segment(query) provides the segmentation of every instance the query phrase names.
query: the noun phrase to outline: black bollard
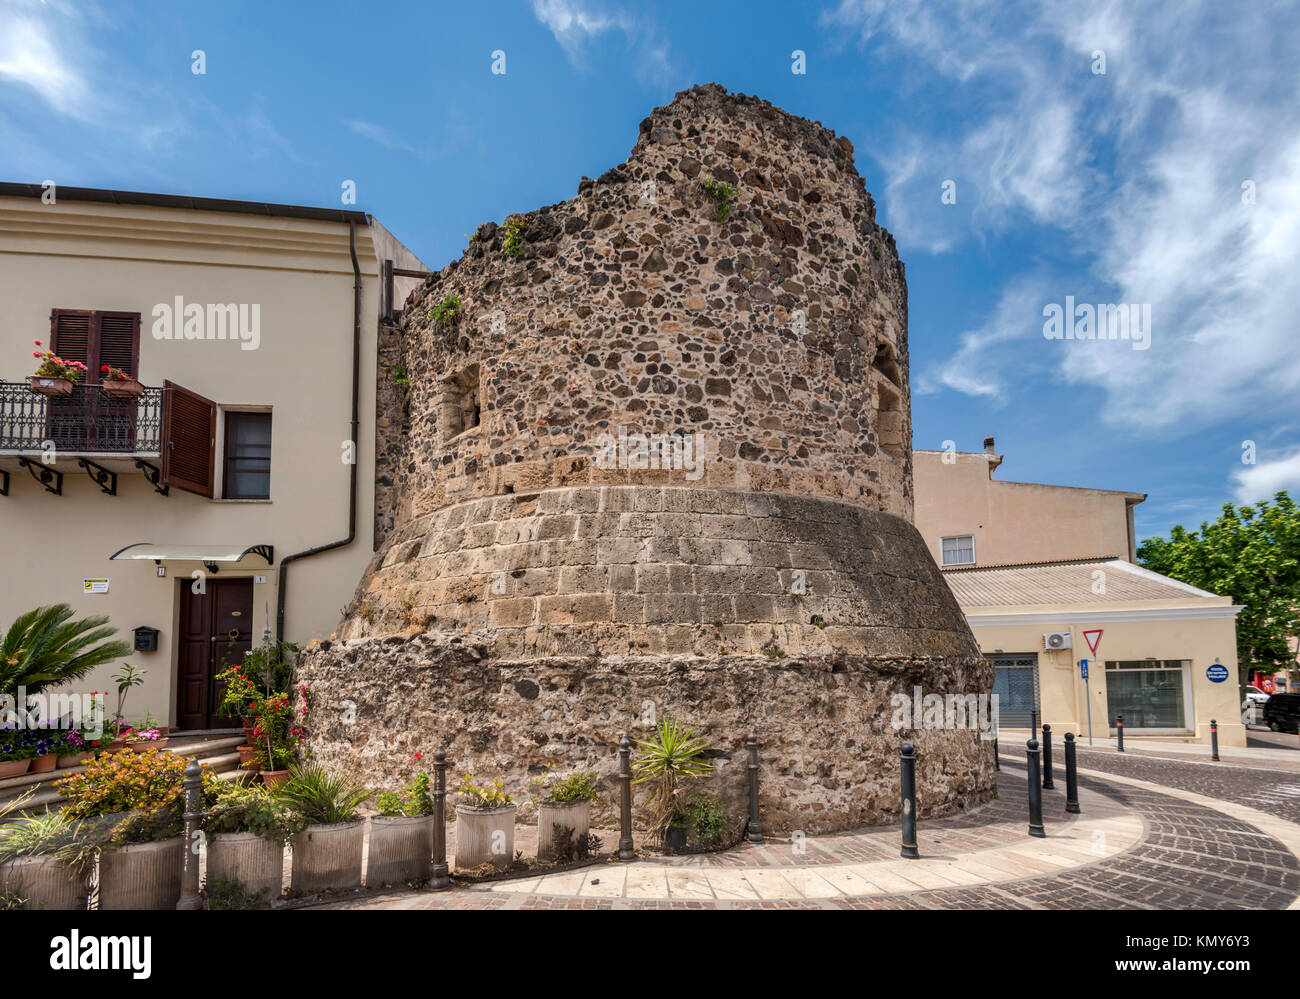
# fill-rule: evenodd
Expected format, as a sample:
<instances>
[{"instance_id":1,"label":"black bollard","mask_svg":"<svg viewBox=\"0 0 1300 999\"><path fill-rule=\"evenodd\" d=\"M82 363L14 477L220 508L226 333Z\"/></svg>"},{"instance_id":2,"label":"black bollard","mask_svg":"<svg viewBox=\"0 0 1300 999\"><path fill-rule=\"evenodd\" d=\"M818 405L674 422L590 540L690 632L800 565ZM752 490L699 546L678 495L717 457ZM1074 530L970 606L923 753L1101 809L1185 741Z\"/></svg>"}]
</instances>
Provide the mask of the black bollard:
<instances>
[{"instance_id":1,"label":"black bollard","mask_svg":"<svg viewBox=\"0 0 1300 999\"><path fill-rule=\"evenodd\" d=\"M1027 743L1027 765L1029 808L1029 835L1033 837L1046 837L1042 819L1042 799L1040 781L1039 746L1037 740L1031 738Z\"/></svg>"},{"instance_id":2,"label":"black bollard","mask_svg":"<svg viewBox=\"0 0 1300 999\"><path fill-rule=\"evenodd\" d=\"M434 890L443 890L451 887L451 883L446 847L446 747L442 746L435 752L433 767L434 773L432 849L432 860L430 870L430 888Z\"/></svg>"},{"instance_id":3,"label":"black bollard","mask_svg":"<svg viewBox=\"0 0 1300 999\"><path fill-rule=\"evenodd\" d=\"M1051 746L1051 732L1050 725L1045 723L1042 727L1042 757L1043 771L1042 788L1047 789L1054 789L1054 779Z\"/></svg>"},{"instance_id":4,"label":"black bollard","mask_svg":"<svg viewBox=\"0 0 1300 999\"><path fill-rule=\"evenodd\" d=\"M1217 720L1212 719L1210 725L1212 752L1212 761L1220 761L1218 745L1218 737Z\"/></svg>"},{"instance_id":5,"label":"black bollard","mask_svg":"<svg viewBox=\"0 0 1300 999\"><path fill-rule=\"evenodd\" d=\"M993 741L994 754L995 771L1000 771L1000 763L998 741L996 735Z\"/></svg>"},{"instance_id":6,"label":"black bollard","mask_svg":"<svg viewBox=\"0 0 1300 999\"><path fill-rule=\"evenodd\" d=\"M1077 814L1081 811L1078 801L1077 768L1075 734L1067 732L1065 736L1066 796L1066 813Z\"/></svg>"},{"instance_id":7,"label":"black bollard","mask_svg":"<svg viewBox=\"0 0 1300 999\"><path fill-rule=\"evenodd\" d=\"M620 741L619 751L620 767L619 775L621 806L620 811L620 838L618 848L618 859L623 860L635 860L635 853L632 832L631 805L632 799L630 761L630 743L627 736L623 735Z\"/></svg>"},{"instance_id":8,"label":"black bollard","mask_svg":"<svg viewBox=\"0 0 1300 999\"><path fill-rule=\"evenodd\" d=\"M762 843L763 839L759 811L758 784L758 745L755 731L751 730L748 737L747 744L749 759L748 767L749 771L750 815L747 831L748 840L755 843Z\"/></svg>"},{"instance_id":9,"label":"black bollard","mask_svg":"<svg viewBox=\"0 0 1300 999\"><path fill-rule=\"evenodd\" d=\"M915 783L915 767L916 759L914 747L911 743L904 743L901 752L901 782L902 844L901 857L908 859L919 859L917 843L916 828Z\"/></svg>"},{"instance_id":10,"label":"black bollard","mask_svg":"<svg viewBox=\"0 0 1300 999\"><path fill-rule=\"evenodd\" d=\"M1035 709L1031 711L1031 738L1037 740L1038 711Z\"/></svg>"},{"instance_id":11,"label":"black bollard","mask_svg":"<svg viewBox=\"0 0 1300 999\"><path fill-rule=\"evenodd\" d=\"M1123 734L1124 730L1122 714L1118 714L1116 719L1117 735L1117 752L1124 752L1124 741Z\"/></svg>"},{"instance_id":12,"label":"black bollard","mask_svg":"<svg viewBox=\"0 0 1300 999\"><path fill-rule=\"evenodd\" d=\"M199 824L203 818L202 803L202 772L197 758L192 758L185 769L182 784L184 795L184 850L180 897L175 908L179 910L196 910L204 907L200 892L199 867L199 846L205 840Z\"/></svg>"}]
</instances>

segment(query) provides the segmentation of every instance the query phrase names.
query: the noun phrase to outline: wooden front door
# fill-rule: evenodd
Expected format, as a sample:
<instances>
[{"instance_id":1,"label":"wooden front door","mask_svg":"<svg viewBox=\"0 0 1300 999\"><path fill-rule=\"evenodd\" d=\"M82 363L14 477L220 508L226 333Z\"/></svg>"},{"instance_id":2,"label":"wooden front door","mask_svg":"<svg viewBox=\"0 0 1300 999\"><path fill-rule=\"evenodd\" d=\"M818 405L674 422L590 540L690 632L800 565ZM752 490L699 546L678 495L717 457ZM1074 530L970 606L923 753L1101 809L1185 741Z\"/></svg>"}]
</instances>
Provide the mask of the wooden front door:
<instances>
[{"instance_id":1,"label":"wooden front door","mask_svg":"<svg viewBox=\"0 0 1300 999\"><path fill-rule=\"evenodd\" d=\"M177 715L178 725L183 731L238 726L238 720L222 718L215 714L218 702L216 675L228 667L239 663L252 646L253 583L251 579L217 579L210 576L205 579L204 593L194 593L190 582L182 583Z\"/></svg>"}]
</instances>

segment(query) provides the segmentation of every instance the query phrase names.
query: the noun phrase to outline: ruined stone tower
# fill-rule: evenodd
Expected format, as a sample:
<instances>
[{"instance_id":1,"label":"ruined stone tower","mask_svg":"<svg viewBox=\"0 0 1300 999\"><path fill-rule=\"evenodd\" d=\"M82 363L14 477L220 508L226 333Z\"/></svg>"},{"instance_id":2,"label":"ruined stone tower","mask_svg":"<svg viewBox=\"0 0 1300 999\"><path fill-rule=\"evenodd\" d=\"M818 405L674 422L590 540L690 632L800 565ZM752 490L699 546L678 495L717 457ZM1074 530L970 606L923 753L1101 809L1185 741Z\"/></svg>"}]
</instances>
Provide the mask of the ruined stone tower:
<instances>
[{"instance_id":1,"label":"ruined stone tower","mask_svg":"<svg viewBox=\"0 0 1300 999\"><path fill-rule=\"evenodd\" d=\"M906 282L893 238L878 225L848 140L763 102L710 85L687 90L644 120L630 158L593 181L584 177L574 199L479 227L466 252L413 293L381 356L376 530L384 540L333 641L304 651L298 669L313 686L313 752L379 784L405 777L411 754L446 740L457 771L500 777L522 799L529 774L546 767L592 766L612 774L619 733L642 735L665 712L697 725L714 746L716 774L708 786L743 817L744 735L753 727L763 748L762 818L767 829L821 831L880 821L898 812L897 749L905 737L918 744L921 813L934 814L983 800L992 788L992 755L974 732L892 729L892 693L988 692L993 678L912 519ZM333 707L347 700L358 705L353 723L340 722ZM405 369L410 387L395 385L389 369Z\"/></svg>"}]
</instances>

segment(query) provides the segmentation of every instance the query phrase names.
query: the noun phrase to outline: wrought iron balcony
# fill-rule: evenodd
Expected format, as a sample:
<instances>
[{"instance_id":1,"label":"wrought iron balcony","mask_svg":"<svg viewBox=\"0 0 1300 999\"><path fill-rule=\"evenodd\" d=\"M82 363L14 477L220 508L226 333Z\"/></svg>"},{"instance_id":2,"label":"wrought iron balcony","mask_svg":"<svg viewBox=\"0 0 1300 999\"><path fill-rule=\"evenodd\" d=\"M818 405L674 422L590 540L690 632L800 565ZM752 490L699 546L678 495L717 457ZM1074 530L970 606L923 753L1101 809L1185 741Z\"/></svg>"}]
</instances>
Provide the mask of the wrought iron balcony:
<instances>
[{"instance_id":1,"label":"wrought iron balcony","mask_svg":"<svg viewBox=\"0 0 1300 999\"><path fill-rule=\"evenodd\" d=\"M134 398L113 398L104 394L99 385L76 384L68 396L51 397L33 393L27 381L18 382L0 381L0 452L42 452L52 445L61 454L157 455L161 454L163 387L145 387L141 395Z\"/></svg>"}]
</instances>

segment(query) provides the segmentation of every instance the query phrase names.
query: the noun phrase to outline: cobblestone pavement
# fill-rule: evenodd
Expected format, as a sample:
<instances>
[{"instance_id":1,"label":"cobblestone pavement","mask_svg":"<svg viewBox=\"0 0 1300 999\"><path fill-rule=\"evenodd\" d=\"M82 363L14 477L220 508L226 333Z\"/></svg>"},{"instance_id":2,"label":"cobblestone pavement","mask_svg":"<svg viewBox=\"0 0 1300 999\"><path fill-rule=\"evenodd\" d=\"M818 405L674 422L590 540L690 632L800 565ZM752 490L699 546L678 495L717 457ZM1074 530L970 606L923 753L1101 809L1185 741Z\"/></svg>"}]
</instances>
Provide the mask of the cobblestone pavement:
<instances>
[{"instance_id":1,"label":"cobblestone pavement","mask_svg":"<svg viewBox=\"0 0 1300 999\"><path fill-rule=\"evenodd\" d=\"M1103 794L1122 810L1141 817L1142 837L1121 853L1065 869L998 883L828 898L683 898L655 899L578 897L534 892L510 890L506 884L445 892L395 892L328 903L331 908L506 909L703 909L726 908L795 909L1191 909L1287 908L1300 900L1300 861L1284 842L1247 821L1158 788L1081 775L1081 793ZM985 836L1000 841L1005 818L1025 809L1024 769L1004 751L999 800L983 812L920 824L922 852L952 852ZM1262 778L1224 771L1206 776L1190 770L1200 764L1163 760L1117 758L1116 767L1154 768L1125 775L1141 781L1170 777L1190 785L1185 790L1215 798L1221 790L1239 804L1265 812L1265 802L1251 798L1267 786ZM743 868L793 864L788 842L717 855L662 861L675 867L730 866L734 858L744 854ZM833 877L834 865L875 858L848 854L848 836L809 837L806 861ZM1067 821L1063 812L1064 775L1058 773L1057 790L1044 792L1044 812L1050 831ZM612 867L597 866L572 874L576 884L588 883ZM1103 753L1079 755L1082 769L1103 769ZM1284 802L1272 802L1272 815L1287 807Z\"/></svg>"}]
</instances>

